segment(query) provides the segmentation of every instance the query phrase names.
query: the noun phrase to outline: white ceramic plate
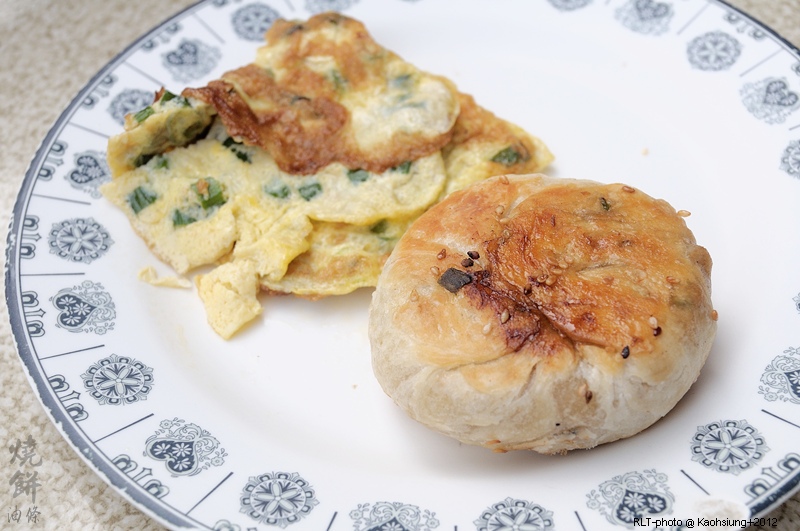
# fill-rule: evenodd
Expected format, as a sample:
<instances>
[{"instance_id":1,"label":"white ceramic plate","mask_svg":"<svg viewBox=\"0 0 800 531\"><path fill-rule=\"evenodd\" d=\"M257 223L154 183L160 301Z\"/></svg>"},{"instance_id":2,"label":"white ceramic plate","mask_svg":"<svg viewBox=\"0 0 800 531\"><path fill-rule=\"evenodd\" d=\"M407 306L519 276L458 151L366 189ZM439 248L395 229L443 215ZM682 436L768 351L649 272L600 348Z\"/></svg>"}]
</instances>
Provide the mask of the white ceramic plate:
<instances>
[{"instance_id":1,"label":"white ceramic plate","mask_svg":"<svg viewBox=\"0 0 800 531\"><path fill-rule=\"evenodd\" d=\"M331 530L602 529L633 526L635 517L646 527L675 528L677 523L657 518L763 517L800 487L800 97L800 55L778 36L718 0L570 0L482 2L375 0L214 0L198 4L161 25L125 50L91 81L60 117L34 158L18 198L8 241L7 299L20 356L45 407L83 458L125 497L168 526L225 529L272 528ZM381 391L371 372L366 326L370 290L312 303L294 298L266 299L264 317L230 342L221 341L206 325L203 309L193 290L157 288L136 280L137 272L148 264L169 275L96 188L110 177L103 156L108 137L120 131L123 114L144 107L160 85L177 92L186 86L200 86L231 68L250 62L265 30L276 16L300 18L333 8L364 21L377 41L421 68L448 76L485 106L544 138L558 157L550 174L632 184L693 214L687 222L714 259L714 300L720 316L716 344L700 379L671 414L632 439L554 458L525 453L495 454L441 437L408 420Z\"/></svg>"}]
</instances>

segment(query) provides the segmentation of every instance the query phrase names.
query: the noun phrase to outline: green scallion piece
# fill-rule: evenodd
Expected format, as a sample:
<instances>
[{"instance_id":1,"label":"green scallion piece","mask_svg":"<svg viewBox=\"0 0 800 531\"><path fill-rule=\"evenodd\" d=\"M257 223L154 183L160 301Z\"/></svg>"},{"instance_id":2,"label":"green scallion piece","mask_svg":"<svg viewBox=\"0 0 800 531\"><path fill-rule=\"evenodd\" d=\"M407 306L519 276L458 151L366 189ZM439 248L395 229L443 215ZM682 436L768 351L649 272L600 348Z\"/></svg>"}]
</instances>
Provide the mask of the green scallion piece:
<instances>
[{"instance_id":1,"label":"green scallion piece","mask_svg":"<svg viewBox=\"0 0 800 531\"><path fill-rule=\"evenodd\" d=\"M173 226L177 227L180 226L184 226L188 225L197 221L196 218L176 209L173 212L172 218Z\"/></svg>"},{"instance_id":2,"label":"green scallion piece","mask_svg":"<svg viewBox=\"0 0 800 531\"><path fill-rule=\"evenodd\" d=\"M385 232L388 227L388 221L385 219L379 221L370 228L370 232L377 234L381 234Z\"/></svg>"},{"instance_id":3,"label":"green scallion piece","mask_svg":"<svg viewBox=\"0 0 800 531\"><path fill-rule=\"evenodd\" d=\"M412 163L411 161L406 161L394 167L393 166L392 171L398 172L404 174L408 174L410 170Z\"/></svg>"},{"instance_id":4,"label":"green scallion piece","mask_svg":"<svg viewBox=\"0 0 800 531\"><path fill-rule=\"evenodd\" d=\"M169 160L166 156L160 155L156 160L155 164L155 168L158 169L168 169L169 167Z\"/></svg>"},{"instance_id":5,"label":"green scallion piece","mask_svg":"<svg viewBox=\"0 0 800 531\"><path fill-rule=\"evenodd\" d=\"M331 70L329 74L331 80L333 84L336 91L341 93L345 88L347 83L345 79L338 70Z\"/></svg>"},{"instance_id":6,"label":"green scallion piece","mask_svg":"<svg viewBox=\"0 0 800 531\"><path fill-rule=\"evenodd\" d=\"M144 165L148 163L155 155L153 154L139 154L141 155L137 156L133 162L134 167L139 167Z\"/></svg>"},{"instance_id":7,"label":"green scallion piece","mask_svg":"<svg viewBox=\"0 0 800 531\"><path fill-rule=\"evenodd\" d=\"M160 100L161 103L165 103L174 99L176 103L185 107L190 107L191 105L187 98L175 94L168 91L165 91Z\"/></svg>"},{"instance_id":8,"label":"green scallion piece","mask_svg":"<svg viewBox=\"0 0 800 531\"><path fill-rule=\"evenodd\" d=\"M519 162L522 158L521 154L512 147L507 147L499 152L493 156L491 160L494 162L502 164L506 166L511 166Z\"/></svg>"},{"instance_id":9,"label":"green scallion piece","mask_svg":"<svg viewBox=\"0 0 800 531\"><path fill-rule=\"evenodd\" d=\"M159 197L156 193L140 186L133 190L126 198L129 205L135 214L139 215L139 212L154 202Z\"/></svg>"},{"instance_id":10,"label":"green scallion piece","mask_svg":"<svg viewBox=\"0 0 800 531\"><path fill-rule=\"evenodd\" d=\"M140 123L144 122L146 119L155 113L155 110L150 106L148 106L134 114L134 117L137 122Z\"/></svg>"},{"instance_id":11,"label":"green scallion piece","mask_svg":"<svg viewBox=\"0 0 800 531\"><path fill-rule=\"evenodd\" d=\"M264 192L269 195L276 198L280 199L284 199L290 195L291 191L288 185L279 180L276 180L271 183L264 186Z\"/></svg>"},{"instance_id":12,"label":"green scallion piece","mask_svg":"<svg viewBox=\"0 0 800 531\"><path fill-rule=\"evenodd\" d=\"M357 169L353 170L348 170L347 175L350 181L354 184L365 182L369 178L370 174L368 171L361 169Z\"/></svg>"},{"instance_id":13,"label":"green scallion piece","mask_svg":"<svg viewBox=\"0 0 800 531\"><path fill-rule=\"evenodd\" d=\"M318 195L322 192L322 185L318 182L312 182L301 186L298 188L298 192L304 200L309 201L313 198Z\"/></svg>"},{"instance_id":14,"label":"green scallion piece","mask_svg":"<svg viewBox=\"0 0 800 531\"><path fill-rule=\"evenodd\" d=\"M211 177L200 179L195 183L191 185L192 190L197 194L203 209L208 209L212 207L225 204L226 200L223 191L223 186L215 179Z\"/></svg>"},{"instance_id":15,"label":"green scallion piece","mask_svg":"<svg viewBox=\"0 0 800 531\"><path fill-rule=\"evenodd\" d=\"M411 79L411 74L402 74L391 79L389 83L391 87L396 88L407 88Z\"/></svg>"}]
</instances>

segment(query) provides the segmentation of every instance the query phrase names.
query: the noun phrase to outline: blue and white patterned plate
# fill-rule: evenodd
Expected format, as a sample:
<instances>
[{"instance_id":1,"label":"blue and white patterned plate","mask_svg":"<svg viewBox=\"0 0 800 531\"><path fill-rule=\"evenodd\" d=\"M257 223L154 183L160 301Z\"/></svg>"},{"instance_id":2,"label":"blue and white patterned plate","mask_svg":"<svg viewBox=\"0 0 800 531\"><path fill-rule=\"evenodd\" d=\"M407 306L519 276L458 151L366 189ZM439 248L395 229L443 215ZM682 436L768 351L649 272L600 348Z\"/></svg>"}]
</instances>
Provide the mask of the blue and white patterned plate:
<instances>
[{"instance_id":1,"label":"blue and white patterned plate","mask_svg":"<svg viewBox=\"0 0 800 531\"><path fill-rule=\"evenodd\" d=\"M168 526L225 529L403 530L598 529L630 528L637 522L666 518L763 516L800 488L800 82L800 53L767 29L718 0L569 0L488 2L429 0L210 0L191 7L135 42L86 85L48 134L30 166L14 210L7 251L7 301L21 359L38 394L67 439L96 471L133 503ZM141 108L162 85L173 91L202 84L252 59L263 33L278 16L302 18L329 8L363 20L378 41L421 68L446 75L485 106L545 139L557 156L552 175L632 184L691 213L689 225L714 258L714 300L720 316L716 344L700 379L674 411L651 428L628 440L558 457L521 453L498 454L458 444L414 424L389 401L372 377L366 331L369 290L316 302L291 298L265 299L265 316L231 341L222 341L207 327L203 310L192 289L157 288L136 279L146 265L169 274L97 190L110 176L103 156L108 137L120 131L124 114Z\"/></svg>"}]
</instances>

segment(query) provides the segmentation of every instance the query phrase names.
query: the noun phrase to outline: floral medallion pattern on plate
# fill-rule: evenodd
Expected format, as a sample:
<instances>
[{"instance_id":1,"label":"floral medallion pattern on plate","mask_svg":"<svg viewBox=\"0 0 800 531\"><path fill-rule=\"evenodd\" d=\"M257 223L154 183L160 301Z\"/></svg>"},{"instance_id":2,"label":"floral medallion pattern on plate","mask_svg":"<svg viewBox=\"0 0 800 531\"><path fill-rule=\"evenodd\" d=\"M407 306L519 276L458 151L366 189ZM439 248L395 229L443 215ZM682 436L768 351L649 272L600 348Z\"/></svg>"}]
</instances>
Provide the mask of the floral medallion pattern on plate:
<instances>
[{"instance_id":1,"label":"floral medallion pattern on plate","mask_svg":"<svg viewBox=\"0 0 800 531\"><path fill-rule=\"evenodd\" d=\"M658 2L654 0L631 0L616 10L615 15L618 21L628 28L638 33L653 35L659 35L669 31L669 23L674 14L673 9L671 4L664 2Z\"/></svg>"},{"instance_id":2,"label":"floral medallion pattern on plate","mask_svg":"<svg viewBox=\"0 0 800 531\"><path fill-rule=\"evenodd\" d=\"M236 34L244 40L260 42L264 39L264 34L271 26L276 19L280 18L280 14L273 8L264 4L258 3L253 3L245 6L237 10L232 16L231 20L232 26Z\"/></svg>"},{"instance_id":3,"label":"floral medallion pattern on plate","mask_svg":"<svg viewBox=\"0 0 800 531\"><path fill-rule=\"evenodd\" d=\"M269 472L258 476L250 477L240 496L240 511L258 522L283 528L298 522L308 515L319 502L316 497L313 489L306 480L296 473L276 472Z\"/></svg>"},{"instance_id":4,"label":"floral medallion pattern on plate","mask_svg":"<svg viewBox=\"0 0 800 531\"><path fill-rule=\"evenodd\" d=\"M356 531L430 531L438 527L440 522L435 517L435 513L425 510L420 510L418 506L394 502L378 502L373 504L367 503L358 505L356 509L350 512L350 517L354 522L353 526Z\"/></svg>"},{"instance_id":5,"label":"floral medallion pattern on plate","mask_svg":"<svg viewBox=\"0 0 800 531\"><path fill-rule=\"evenodd\" d=\"M101 283L97 283L87 280L76 286L62 289L55 295L49 299L59 312L56 321L56 326L72 332L92 332L101 335L114 328L116 314L114 302Z\"/></svg>"},{"instance_id":6,"label":"floral medallion pattern on plate","mask_svg":"<svg viewBox=\"0 0 800 531\"><path fill-rule=\"evenodd\" d=\"M329 11L342 11L347 9L356 4L359 0L305 0L305 6L308 11L313 14L317 14Z\"/></svg>"},{"instance_id":7,"label":"floral medallion pattern on plate","mask_svg":"<svg viewBox=\"0 0 800 531\"><path fill-rule=\"evenodd\" d=\"M165 466L172 476L190 476L195 475L213 466L218 466L222 465L227 454L225 450L220 447L220 442L207 431L195 424L186 422L181 419L175 418L171 420L165 420L160 423L160 429L146 441L144 454L156 460L165 462Z\"/></svg>"},{"instance_id":8,"label":"floral medallion pattern on plate","mask_svg":"<svg viewBox=\"0 0 800 531\"><path fill-rule=\"evenodd\" d=\"M745 84L740 91L743 103L747 110L757 118L769 124L779 124L784 122L789 115L800 107L800 95L790 90L787 80L783 78L768 78L758 82Z\"/></svg>"},{"instance_id":9,"label":"floral medallion pattern on plate","mask_svg":"<svg viewBox=\"0 0 800 531\"><path fill-rule=\"evenodd\" d=\"M214 524L212 528L213 531L241 531L241 527L237 524L232 523L228 520L224 519L220 519Z\"/></svg>"},{"instance_id":10,"label":"floral medallion pattern on plate","mask_svg":"<svg viewBox=\"0 0 800 531\"><path fill-rule=\"evenodd\" d=\"M800 349L790 347L780 355L774 358L766 368L760 380L763 385L759 385L759 394L763 395L765 399L772 402L777 401L789 402L800 405ZM797 298L800 307L800 294Z\"/></svg>"},{"instance_id":11,"label":"floral medallion pattern on plate","mask_svg":"<svg viewBox=\"0 0 800 531\"><path fill-rule=\"evenodd\" d=\"M583 8L589 5L593 0L548 0L551 5L557 9L564 11L571 11Z\"/></svg>"},{"instance_id":12,"label":"floral medallion pattern on plate","mask_svg":"<svg viewBox=\"0 0 800 531\"><path fill-rule=\"evenodd\" d=\"M721 31L712 31L697 37L690 42L687 48L687 53L690 64L695 68L706 71L719 71L728 69L736 62L741 53L741 45L737 39Z\"/></svg>"},{"instance_id":13,"label":"floral medallion pattern on plate","mask_svg":"<svg viewBox=\"0 0 800 531\"><path fill-rule=\"evenodd\" d=\"M654 517L671 514L674 501L674 497L667 484L668 476L653 469L642 472L630 472L615 477L602 483L597 490L592 490L587 496L587 505L590 509L597 510L612 524L633 528L635 519L646 517Z\"/></svg>"},{"instance_id":14,"label":"floral medallion pattern on plate","mask_svg":"<svg viewBox=\"0 0 800 531\"><path fill-rule=\"evenodd\" d=\"M99 187L110 180L110 171L107 165L105 153L94 151L86 151L75 155L75 163L76 167L65 176L66 180L70 183L72 187L85 192L97 199L101 197Z\"/></svg>"},{"instance_id":15,"label":"floral medallion pattern on plate","mask_svg":"<svg viewBox=\"0 0 800 531\"><path fill-rule=\"evenodd\" d=\"M112 354L111 356L101 359L89 367L85 373L81 374L85 387L93 398L97 400L100 405L122 405L135 403L146 399L153 386L153 369L133 358Z\"/></svg>"},{"instance_id":16,"label":"floral medallion pattern on plate","mask_svg":"<svg viewBox=\"0 0 800 531\"><path fill-rule=\"evenodd\" d=\"M800 178L800 140L792 140L784 151L781 160L780 169L792 176L796 178ZM798 295L797 302L799 312L800 310L800 295Z\"/></svg>"},{"instance_id":17,"label":"floral medallion pattern on plate","mask_svg":"<svg viewBox=\"0 0 800 531\"><path fill-rule=\"evenodd\" d=\"M546 531L554 529L553 513L530 501L515 499L509 497L504 500L494 504L485 510L478 519L474 521L477 531L503 531L507 530Z\"/></svg>"},{"instance_id":18,"label":"floral medallion pattern on plate","mask_svg":"<svg viewBox=\"0 0 800 531\"><path fill-rule=\"evenodd\" d=\"M48 237L50 252L68 261L88 264L104 255L110 247L114 243L106 229L99 223L91 218L72 218L53 225Z\"/></svg>"},{"instance_id":19,"label":"floral medallion pattern on plate","mask_svg":"<svg viewBox=\"0 0 800 531\"><path fill-rule=\"evenodd\" d=\"M221 58L221 50L195 39L183 39L176 48L162 55L162 62L164 66L171 74L175 81L186 83L196 80L210 73L216 66Z\"/></svg>"},{"instance_id":20,"label":"floral medallion pattern on plate","mask_svg":"<svg viewBox=\"0 0 800 531\"><path fill-rule=\"evenodd\" d=\"M756 463L762 459L764 455L769 449L762 435L745 420L726 420L711 423L698 427L691 443L692 460L698 462L707 468L721 472L730 473L736 475L751 468Z\"/></svg>"},{"instance_id":21,"label":"floral medallion pattern on plate","mask_svg":"<svg viewBox=\"0 0 800 531\"><path fill-rule=\"evenodd\" d=\"M125 124L125 116L130 113L134 113L146 107L152 103L154 99L154 92L137 89L125 89L112 99L107 110L110 116L121 126Z\"/></svg>"}]
</instances>

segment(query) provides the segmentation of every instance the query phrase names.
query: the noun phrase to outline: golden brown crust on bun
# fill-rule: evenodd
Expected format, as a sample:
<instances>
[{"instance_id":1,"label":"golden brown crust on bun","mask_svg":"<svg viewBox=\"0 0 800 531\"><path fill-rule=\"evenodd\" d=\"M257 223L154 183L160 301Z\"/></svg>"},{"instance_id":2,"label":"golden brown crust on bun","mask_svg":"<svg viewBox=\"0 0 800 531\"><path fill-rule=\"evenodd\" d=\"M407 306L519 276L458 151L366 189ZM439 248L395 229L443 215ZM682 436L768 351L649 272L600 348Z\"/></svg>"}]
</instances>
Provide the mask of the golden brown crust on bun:
<instances>
[{"instance_id":1,"label":"golden brown crust on bun","mask_svg":"<svg viewBox=\"0 0 800 531\"><path fill-rule=\"evenodd\" d=\"M711 257L697 242L681 216L669 205L627 185L523 175L494 177L450 196L418 219L398 243L380 276L370 310L370 336L374 371L385 392L412 417L431 428L469 444L482 445L498 451L529 449L548 454L590 447L636 434L669 412L697 378L711 348L717 324L710 297Z\"/></svg>"}]
</instances>

